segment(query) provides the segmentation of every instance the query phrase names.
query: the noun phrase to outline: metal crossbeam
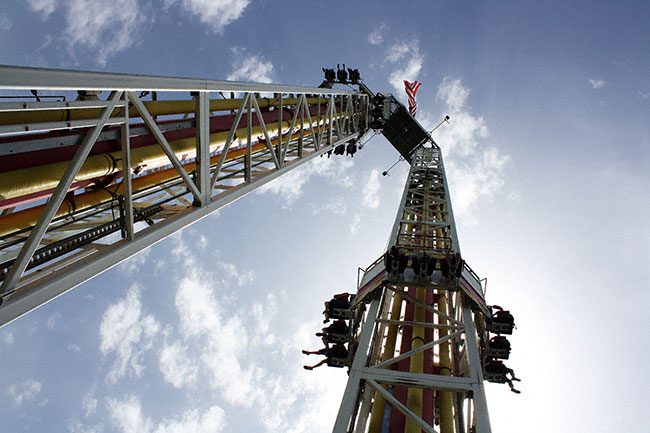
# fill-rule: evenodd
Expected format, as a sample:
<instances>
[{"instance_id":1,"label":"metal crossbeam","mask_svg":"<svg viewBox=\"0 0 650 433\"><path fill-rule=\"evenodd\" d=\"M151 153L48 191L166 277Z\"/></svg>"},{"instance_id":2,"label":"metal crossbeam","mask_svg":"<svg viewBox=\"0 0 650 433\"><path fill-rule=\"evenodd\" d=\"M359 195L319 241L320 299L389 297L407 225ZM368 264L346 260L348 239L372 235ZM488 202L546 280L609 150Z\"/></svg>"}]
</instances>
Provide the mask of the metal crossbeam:
<instances>
[{"instance_id":1,"label":"metal crossbeam","mask_svg":"<svg viewBox=\"0 0 650 433\"><path fill-rule=\"evenodd\" d=\"M451 339L459 336L465 332L462 330L460 331L456 331L439 339L423 345L417 348L404 353L398 356L382 362L372 367L381 368L395 363L401 360L422 352L442 343L446 342Z\"/></svg>"}]
</instances>

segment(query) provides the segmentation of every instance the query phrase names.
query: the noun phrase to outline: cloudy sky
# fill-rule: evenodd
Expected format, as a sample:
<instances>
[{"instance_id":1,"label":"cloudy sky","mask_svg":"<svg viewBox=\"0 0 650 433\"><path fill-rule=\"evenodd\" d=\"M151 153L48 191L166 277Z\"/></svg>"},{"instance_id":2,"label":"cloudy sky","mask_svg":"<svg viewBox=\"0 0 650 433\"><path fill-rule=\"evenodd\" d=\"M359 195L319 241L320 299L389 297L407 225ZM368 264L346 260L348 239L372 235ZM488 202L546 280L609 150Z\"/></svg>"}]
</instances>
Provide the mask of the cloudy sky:
<instances>
[{"instance_id":1,"label":"cloudy sky","mask_svg":"<svg viewBox=\"0 0 650 433\"><path fill-rule=\"evenodd\" d=\"M434 133L444 152L463 256L481 277L488 277L487 300L512 310L517 322L510 365L522 379L519 396L500 385L486 385L494 432L647 432L646 410L650 375L646 362L650 355L650 174L650 5L646 2L465 2L463 6L437 1L408 2L408 8L389 1L121 0L6 0L0 7L0 60L2 64L307 85L320 84L322 67L342 63L359 69L369 88L405 99L401 80L420 80L418 120L430 128L448 113L452 122ZM0 432L46 432L328 432L333 424L347 374L339 369L303 370L302 348L316 349L322 303L332 292L355 289L357 266L365 267L384 251L408 168L403 162L386 177L380 176L399 156L383 138L375 137L353 158L320 158L134 257L0 330Z\"/></svg>"}]
</instances>

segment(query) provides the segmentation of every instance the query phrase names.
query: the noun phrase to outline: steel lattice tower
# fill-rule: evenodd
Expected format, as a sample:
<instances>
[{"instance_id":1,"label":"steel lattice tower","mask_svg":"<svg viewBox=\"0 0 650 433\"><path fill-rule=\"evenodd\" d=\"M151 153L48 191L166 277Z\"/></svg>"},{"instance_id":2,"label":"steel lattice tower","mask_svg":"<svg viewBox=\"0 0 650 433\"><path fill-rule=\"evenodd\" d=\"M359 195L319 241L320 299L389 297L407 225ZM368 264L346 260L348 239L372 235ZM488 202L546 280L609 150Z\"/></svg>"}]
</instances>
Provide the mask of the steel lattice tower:
<instances>
[{"instance_id":1,"label":"steel lattice tower","mask_svg":"<svg viewBox=\"0 0 650 433\"><path fill-rule=\"evenodd\" d=\"M478 338L484 332L483 315L488 313L483 297L480 280L466 264L458 278L442 278L438 271L432 272L430 267L443 260L447 254L460 252L440 147L430 138L413 152L411 167L389 242L389 247L397 247L403 254L409 266L402 272L387 267L384 255L367 268L359 286L355 304L359 306L369 301L351 368L348 382L333 433L366 432L373 433L434 432L434 425L439 424L441 432L490 432ZM479 322L482 331L477 333L475 321Z\"/></svg>"}]
</instances>

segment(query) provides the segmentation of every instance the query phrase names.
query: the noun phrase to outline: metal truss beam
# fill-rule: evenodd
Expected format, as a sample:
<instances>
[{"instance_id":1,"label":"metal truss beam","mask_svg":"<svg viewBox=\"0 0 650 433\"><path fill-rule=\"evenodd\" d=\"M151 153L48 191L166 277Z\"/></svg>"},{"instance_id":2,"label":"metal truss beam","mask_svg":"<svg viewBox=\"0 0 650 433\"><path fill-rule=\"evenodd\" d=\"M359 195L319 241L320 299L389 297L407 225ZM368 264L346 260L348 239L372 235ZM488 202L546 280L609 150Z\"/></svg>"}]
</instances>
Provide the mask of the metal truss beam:
<instances>
[{"instance_id":1,"label":"metal truss beam","mask_svg":"<svg viewBox=\"0 0 650 433\"><path fill-rule=\"evenodd\" d=\"M367 131L357 125L367 125L367 95L352 91L247 83L90 73L0 66L0 89L107 90L111 95L108 101L77 101L66 103L79 109L100 108L101 117L82 121L91 126L89 130L72 130L70 122L23 123L29 114L62 109L64 104L50 102L15 105L0 104L0 124L16 129L33 128L46 131L61 128L69 129L62 137L74 145L68 134L76 134L83 142L45 206L26 200L16 208L0 214L0 326L9 322L252 191L335 147L360 139ZM89 151L119 139L119 150L99 160L110 176L91 180L84 185L95 185L94 189L74 190L78 169L90 163ZM7 132L0 144L0 159L18 152L50 152L54 143L47 132L30 138ZM162 119L150 112L151 102L143 102L143 95L157 91L157 103L165 103L165 91L173 91L174 117ZM241 93L238 111L229 100L211 100L210 96L224 91ZM232 115L212 115L209 108L213 106L232 107ZM134 147L135 133L139 142L148 134L155 138L149 147ZM274 93L274 100L265 99L262 107L259 92ZM50 164L31 169L38 176L39 170L50 170ZM105 128L109 121L117 125L117 131ZM178 100L179 92L188 99L190 105ZM12 126L10 119L21 119L20 125ZM291 111L291 124L282 115ZM99 144L99 136L109 140ZM320 105L327 98L327 107ZM231 122L224 129L226 118Z\"/></svg>"},{"instance_id":2,"label":"metal truss beam","mask_svg":"<svg viewBox=\"0 0 650 433\"><path fill-rule=\"evenodd\" d=\"M30 233L4 280L2 288L6 287L10 288L14 287L21 277L34 253L42 239L55 213L61 204L74 179L91 149L100 132L113 109L116 105L122 93L117 91L111 99L110 103L102 110L102 113L96 125L85 138L68 167L51 197L48 201L36 224Z\"/></svg>"},{"instance_id":3,"label":"metal truss beam","mask_svg":"<svg viewBox=\"0 0 650 433\"><path fill-rule=\"evenodd\" d=\"M190 92L194 91L276 93L338 95L358 95L359 92L352 90L337 90L297 86L203 79L196 79L109 73L84 71L61 70L0 65L1 89L28 90L36 89L53 90L89 90L112 91L116 89L127 91L147 91L170 92L175 91Z\"/></svg>"}]
</instances>

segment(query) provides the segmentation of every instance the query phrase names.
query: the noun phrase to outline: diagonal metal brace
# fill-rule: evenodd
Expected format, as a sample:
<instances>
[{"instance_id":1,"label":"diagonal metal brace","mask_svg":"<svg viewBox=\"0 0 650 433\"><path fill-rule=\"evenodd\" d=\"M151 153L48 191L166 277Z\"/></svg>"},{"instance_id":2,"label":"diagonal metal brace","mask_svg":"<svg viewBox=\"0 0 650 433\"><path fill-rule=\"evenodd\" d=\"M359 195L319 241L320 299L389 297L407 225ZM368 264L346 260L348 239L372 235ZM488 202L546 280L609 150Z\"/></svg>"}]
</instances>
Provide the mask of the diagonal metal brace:
<instances>
[{"instance_id":1,"label":"diagonal metal brace","mask_svg":"<svg viewBox=\"0 0 650 433\"><path fill-rule=\"evenodd\" d=\"M192 193L197 201L200 201L201 196L200 192L176 156L172 148L153 118L148 111L138 96L133 92L129 91L128 96L152 133L156 138L160 146L185 183L188 188Z\"/></svg>"},{"instance_id":2,"label":"diagonal metal brace","mask_svg":"<svg viewBox=\"0 0 650 433\"><path fill-rule=\"evenodd\" d=\"M367 382L378 392L392 405L395 407L407 417L411 419L415 423L423 430L428 433L437 433L433 428L420 417L413 412L396 398L375 381L371 379L367 379Z\"/></svg>"},{"instance_id":3,"label":"diagonal metal brace","mask_svg":"<svg viewBox=\"0 0 650 433\"><path fill-rule=\"evenodd\" d=\"M60 181L47 203L36 224L32 229L28 238L19 253L13 265L9 271L0 289L0 295L5 296L11 292L22 276L34 253L41 241L51 221L64 199L74 179L87 157L112 112L122 96L123 91L116 91L107 106L103 109L96 125L85 137L70 164L67 168Z\"/></svg>"},{"instance_id":4,"label":"diagonal metal brace","mask_svg":"<svg viewBox=\"0 0 650 433\"><path fill-rule=\"evenodd\" d=\"M417 348L404 353L398 356L384 361L376 365L370 368L381 368L387 365L389 365L411 356L417 353L422 352L435 346L445 342L464 333L464 330L460 330L452 333L443 337L439 339L425 344Z\"/></svg>"},{"instance_id":5,"label":"diagonal metal brace","mask_svg":"<svg viewBox=\"0 0 650 433\"><path fill-rule=\"evenodd\" d=\"M223 166L231 145L235 137L236 133L238 127L245 109L248 103L250 97L250 93L245 93L230 130L229 135L223 148L217 165L214 171L214 173L210 182L210 191L214 188L220 174Z\"/></svg>"},{"instance_id":6,"label":"diagonal metal brace","mask_svg":"<svg viewBox=\"0 0 650 433\"><path fill-rule=\"evenodd\" d=\"M269 150L276 168L280 168L281 166L279 161L274 151L272 143L257 100L253 94L251 97L256 114L266 140L266 146ZM279 128L281 129L282 125L280 124ZM281 138L281 133L279 135Z\"/></svg>"},{"instance_id":7,"label":"diagonal metal brace","mask_svg":"<svg viewBox=\"0 0 650 433\"><path fill-rule=\"evenodd\" d=\"M403 291L390 286L385 286L390 290L398 294L405 299L418 305L419 305L425 309L432 312L437 315L463 328L464 324L450 316L445 314L429 305L409 295Z\"/></svg>"}]
</instances>

